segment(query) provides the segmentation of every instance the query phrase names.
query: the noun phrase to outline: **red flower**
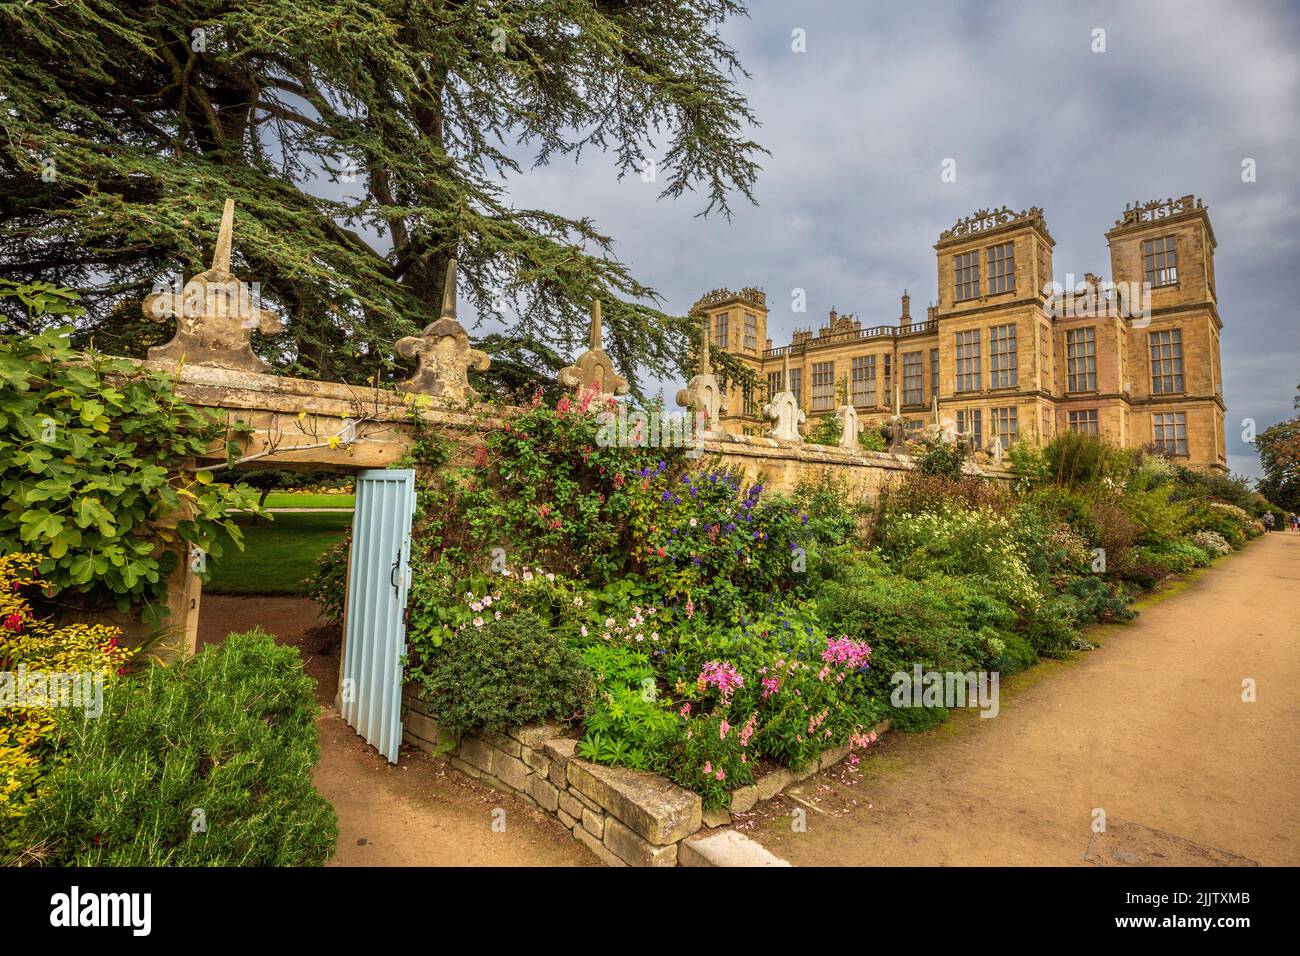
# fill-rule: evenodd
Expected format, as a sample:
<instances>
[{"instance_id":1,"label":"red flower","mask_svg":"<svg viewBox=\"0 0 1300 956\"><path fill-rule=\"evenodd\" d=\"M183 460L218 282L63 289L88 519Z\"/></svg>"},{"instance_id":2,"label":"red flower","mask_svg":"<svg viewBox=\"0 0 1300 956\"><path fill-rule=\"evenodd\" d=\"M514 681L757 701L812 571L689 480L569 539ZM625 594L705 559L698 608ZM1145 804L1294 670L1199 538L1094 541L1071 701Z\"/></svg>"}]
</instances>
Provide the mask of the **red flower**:
<instances>
[{"instance_id":1,"label":"red flower","mask_svg":"<svg viewBox=\"0 0 1300 956\"><path fill-rule=\"evenodd\" d=\"M4 627L11 632L18 633L22 631L23 627L23 619L21 615L17 613L12 613L4 619Z\"/></svg>"},{"instance_id":2,"label":"red flower","mask_svg":"<svg viewBox=\"0 0 1300 956\"><path fill-rule=\"evenodd\" d=\"M665 557L666 553L664 547L659 547L657 550L657 556L661 558Z\"/></svg>"}]
</instances>

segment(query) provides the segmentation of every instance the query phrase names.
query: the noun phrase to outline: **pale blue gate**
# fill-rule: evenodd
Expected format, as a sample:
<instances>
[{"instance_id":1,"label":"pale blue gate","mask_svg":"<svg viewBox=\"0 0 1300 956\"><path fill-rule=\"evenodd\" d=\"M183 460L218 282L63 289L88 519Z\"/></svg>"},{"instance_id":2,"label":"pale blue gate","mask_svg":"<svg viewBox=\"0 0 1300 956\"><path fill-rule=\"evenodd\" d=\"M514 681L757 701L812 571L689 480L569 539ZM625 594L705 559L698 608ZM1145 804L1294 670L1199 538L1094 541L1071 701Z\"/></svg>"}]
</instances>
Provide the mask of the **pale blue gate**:
<instances>
[{"instance_id":1,"label":"pale blue gate","mask_svg":"<svg viewBox=\"0 0 1300 956\"><path fill-rule=\"evenodd\" d=\"M338 706L344 720L391 762L396 764L402 737L401 716L402 660L406 653L404 616L410 580L409 566L411 524L415 506L414 471L409 469L365 470L357 476L346 604L346 622Z\"/></svg>"}]
</instances>

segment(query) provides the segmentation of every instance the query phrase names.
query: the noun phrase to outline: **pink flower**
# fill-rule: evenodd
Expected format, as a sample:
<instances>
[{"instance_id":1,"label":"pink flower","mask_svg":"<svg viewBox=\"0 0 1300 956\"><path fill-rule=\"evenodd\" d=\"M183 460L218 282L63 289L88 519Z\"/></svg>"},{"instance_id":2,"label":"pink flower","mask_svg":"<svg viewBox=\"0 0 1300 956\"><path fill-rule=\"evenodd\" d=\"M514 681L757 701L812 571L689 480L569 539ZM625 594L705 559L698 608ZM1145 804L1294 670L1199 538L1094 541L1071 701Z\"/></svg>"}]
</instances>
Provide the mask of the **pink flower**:
<instances>
[{"instance_id":1,"label":"pink flower","mask_svg":"<svg viewBox=\"0 0 1300 956\"><path fill-rule=\"evenodd\" d=\"M742 747L746 747L748 743L756 731L757 712L751 716L741 730L739 738Z\"/></svg>"},{"instance_id":2,"label":"pink flower","mask_svg":"<svg viewBox=\"0 0 1300 956\"><path fill-rule=\"evenodd\" d=\"M704 775L710 775L713 771L711 761L706 761L703 768Z\"/></svg>"},{"instance_id":3,"label":"pink flower","mask_svg":"<svg viewBox=\"0 0 1300 956\"><path fill-rule=\"evenodd\" d=\"M723 769L719 768L716 772L715 776L716 780L721 781L725 780L726 775Z\"/></svg>"},{"instance_id":4,"label":"pink flower","mask_svg":"<svg viewBox=\"0 0 1300 956\"><path fill-rule=\"evenodd\" d=\"M723 701L728 702L734 690L744 686L743 677L731 663L717 661L712 661L705 664L697 679L697 686L702 691L708 686L715 686L721 694Z\"/></svg>"},{"instance_id":5,"label":"pink flower","mask_svg":"<svg viewBox=\"0 0 1300 956\"><path fill-rule=\"evenodd\" d=\"M845 634L840 637L828 640L828 645L822 654L822 659L829 664L839 664L850 670L860 670L868 664L872 651L871 647L864 642L850 640Z\"/></svg>"},{"instance_id":6,"label":"pink flower","mask_svg":"<svg viewBox=\"0 0 1300 956\"><path fill-rule=\"evenodd\" d=\"M728 732L731 728L731 726L724 718L720 724L720 739L725 740Z\"/></svg>"},{"instance_id":7,"label":"pink flower","mask_svg":"<svg viewBox=\"0 0 1300 956\"><path fill-rule=\"evenodd\" d=\"M777 693L781 682L778 677L766 677L761 681L763 688L762 699L766 699L771 696Z\"/></svg>"},{"instance_id":8,"label":"pink flower","mask_svg":"<svg viewBox=\"0 0 1300 956\"><path fill-rule=\"evenodd\" d=\"M691 706L689 702L682 705L682 707L679 712L680 716L684 718L688 717L691 711Z\"/></svg>"},{"instance_id":9,"label":"pink flower","mask_svg":"<svg viewBox=\"0 0 1300 956\"><path fill-rule=\"evenodd\" d=\"M692 618L695 610L695 607L692 600L689 595L685 606L685 610L688 618ZM660 549L661 555L662 557L662 549Z\"/></svg>"}]
</instances>

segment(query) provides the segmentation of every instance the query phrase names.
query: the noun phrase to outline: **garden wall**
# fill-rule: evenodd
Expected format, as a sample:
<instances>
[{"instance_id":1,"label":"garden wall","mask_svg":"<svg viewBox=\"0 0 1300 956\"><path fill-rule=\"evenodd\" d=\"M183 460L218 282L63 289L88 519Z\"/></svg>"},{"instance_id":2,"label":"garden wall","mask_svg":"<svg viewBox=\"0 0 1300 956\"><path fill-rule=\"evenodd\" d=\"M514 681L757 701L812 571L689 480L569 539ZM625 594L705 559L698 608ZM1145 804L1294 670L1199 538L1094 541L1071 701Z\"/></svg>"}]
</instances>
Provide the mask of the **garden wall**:
<instances>
[{"instance_id":1,"label":"garden wall","mask_svg":"<svg viewBox=\"0 0 1300 956\"><path fill-rule=\"evenodd\" d=\"M246 444L245 454L275 452L256 465L347 471L391 466L408 450L411 436L407 422L413 411L399 392L193 365L177 368L171 363L141 363L176 376L178 396L194 405L229 410L234 418L248 422L255 429ZM909 456L784 441L772 438L710 433L703 441L704 454L715 454L740 467L751 480L761 480L772 490L790 491L802 480L831 476L846 483L855 497L873 495L890 477L908 472L914 467ZM458 410L432 407L418 409L423 420L443 427L450 436L461 432L468 443L476 433L500 426L515 408L481 405ZM326 438L339 434L349 419L357 423L357 442L330 446ZM967 468L972 472L1003 479L1011 477L1007 469L988 461ZM216 449L212 460L224 460L225 449Z\"/></svg>"},{"instance_id":2,"label":"garden wall","mask_svg":"<svg viewBox=\"0 0 1300 956\"><path fill-rule=\"evenodd\" d=\"M441 731L412 685L405 687L403 698L403 741L426 752L448 759L454 768L493 787L512 794L556 818L606 865L655 867L720 865L707 853L694 850L696 834L731 823L731 812L746 813L791 785L847 757L848 745L831 749L799 774L783 767L763 775L753 784L733 791L730 810L703 811L701 797L657 774L591 763L576 756L578 741L565 735L562 727L547 722L513 729L504 735L468 735L458 740ZM781 861L754 846L744 858L745 865L781 865ZM888 730L888 721L874 728L879 734Z\"/></svg>"}]
</instances>

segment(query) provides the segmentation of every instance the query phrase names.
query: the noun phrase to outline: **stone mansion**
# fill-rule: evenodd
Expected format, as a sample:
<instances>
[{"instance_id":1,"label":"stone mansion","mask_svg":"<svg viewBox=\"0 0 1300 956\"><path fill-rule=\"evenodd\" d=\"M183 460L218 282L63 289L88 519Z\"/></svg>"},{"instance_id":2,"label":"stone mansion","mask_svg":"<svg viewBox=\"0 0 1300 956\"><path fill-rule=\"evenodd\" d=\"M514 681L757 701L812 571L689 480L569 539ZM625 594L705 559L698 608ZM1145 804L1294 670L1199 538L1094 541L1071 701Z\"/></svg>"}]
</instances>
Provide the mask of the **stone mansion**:
<instances>
[{"instance_id":1,"label":"stone mansion","mask_svg":"<svg viewBox=\"0 0 1300 956\"><path fill-rule=\"evenodd\" d=\"M1044 443L1062 429L1100 435L1125 448L1151 446L1193 467L1226 470L1225 417L1220 360L1221 322L1217 308L1213 256L1216 243L1205 205L1192 196L1131 205L1107 234L1113 280L1107 283L1090 274L1070 289L1053 284L1053 242L1041 209L980 211L941 234L937 243L938 301L921 320L913 319L905 292L897 325L865 325L854 316L832 312L822 328L795 330L791 344L774 348L768 335L766 295L758 289L716 290L703 297L692 310L707 317L713 343L757 371L759 392L730 389L723 402L720 425L729 432L762 434L767 425L761 416L764 398L789 387L812 423L851 400L865 425L884 419L898 402L909 429L919 431L930 420L935 397L941 417L974 436L976 448L987 449L997 437L1004 447L1021 440ZM790 382L782 381L787 360Z\"/></svg>"}]
</instances>

